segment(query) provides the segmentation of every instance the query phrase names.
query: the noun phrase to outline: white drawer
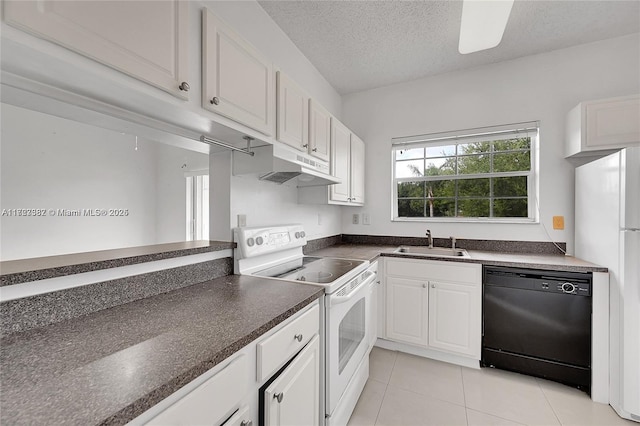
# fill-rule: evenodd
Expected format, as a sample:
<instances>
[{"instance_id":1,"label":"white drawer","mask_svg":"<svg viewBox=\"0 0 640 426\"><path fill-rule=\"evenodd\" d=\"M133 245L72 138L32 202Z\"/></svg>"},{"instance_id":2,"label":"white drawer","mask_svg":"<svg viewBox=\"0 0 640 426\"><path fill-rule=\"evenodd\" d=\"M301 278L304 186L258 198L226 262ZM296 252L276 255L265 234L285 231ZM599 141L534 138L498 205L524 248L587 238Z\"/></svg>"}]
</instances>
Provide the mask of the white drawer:
<instances>
[{"instance_id":1,"label":"white drawer","mask_svg":"<svg viewBox=\"0 0 640 426\"><path fill-rule=\"evenodd\" d=\"M151 420L147 425L161 425L166 426L191 424L189 425L219 424L234 411L240 401L249 391L247 384L250 382L248 375L250 370L247 356L241 355L226 367L165 410Z\"/></svg>"},{"instance_id":2,"label":"white drawer","mask_svg":"<svg viewBox=\"0 0 640 426\"><path fill-rule=\"evenodd\" d=\"M245 406L241 407L237 412L224 423L224 426L258 426L256 422L254 422L249 411L249 406Z\"/></svg>"},{"instance_id":3,"label":"white drawer","mask_svg":"<svg viewBox=\"0 0 640 426\"><path fill-rule=\"evenodd\" d=\"M269 377L298 351L303 348L306 344L319 331L319 307L316 301L315 306L269 337L257 344L257 380L260 382Z\"/></svg>"},{"instance_id":4,"label":"white drawer","mask_svg":"<svg viewBox=\"0 0 640 426\"><path fill-rule=\"evenodd\" d=\"M481 282L482 265L449 261L440 261L387 258L385 262L385 275L420 279L463 283L480 284Z\"/></svg>"}]
</instances>

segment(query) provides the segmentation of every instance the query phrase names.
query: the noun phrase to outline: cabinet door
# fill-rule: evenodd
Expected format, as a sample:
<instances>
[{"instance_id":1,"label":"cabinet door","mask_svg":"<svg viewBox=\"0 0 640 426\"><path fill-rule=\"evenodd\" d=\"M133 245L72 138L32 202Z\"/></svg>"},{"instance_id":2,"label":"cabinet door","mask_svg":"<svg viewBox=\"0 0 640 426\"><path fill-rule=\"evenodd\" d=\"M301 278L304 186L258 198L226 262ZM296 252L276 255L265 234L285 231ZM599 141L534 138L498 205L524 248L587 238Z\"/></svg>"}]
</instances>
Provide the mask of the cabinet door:
<instances>
[{"instance_id":1,"label":"cabinet door","mask_svg":"<svg viewBox=\"0 0 640 426\"><path fill-rule=\"evenodd\" d=\"M637 96L630 99L616 99L590 102L586 104L586 146L589 148L610 148L621 147L636 144L640 144L640 100Z\"/></svg>"},{"instance_id":2,"label":"cabinet door","mask_svg":"<svg viewBox=\"0 0 640 426\"><path fill-rule=\"evenodd\" d=\"M331 114L311 98L309 101L309 142L310 154L315 157L327 161L329 160L331 133Z\"/></svg>"},{"instance_id":3,"label":"cabinet door","mask_svg":"<svg viewBox=\"0 0 640 426\"><path fill-rule=\"evenodd\" d=\"M359 204L364 204L365 178L365 146L363 141L355 135L351 133L350 171L351 183L351 202Z\"/></svg>"},{"instance_id":4,"label":"cabinet door","mask_svg":"<svg viewBox=\"0 0 640 426\"><path fill-rule=\"evenodd\" d=\"M331 118L331 160L330 169L332 175L342 180L342 183L329 186L330 190L330 201L348 202L350 197L350 143L351 133L347 127L334 118Z\"/></svg>"},{"instance_id":5,"label":"cabinet door","mask_svg":"<svg viewBox=\"0 0 640 426\"><path fill-rule=\"evenodd\" d=\"M186 81L188 73L188 2L178 0L158 1L67 1L50 0L46 1L4 1L4 20L9 24L75 51L186 100L189 91L180 89L182 82Z\"/></svg>"},{"instance_id":6,"label":"cabinet door","mask_svg":"<svg viewBox=\"0 0 640 426\"><path fill-rule=\"evenodd\" d=\"M296 357L291 363L265 391L265 426L279 426L289 425L293 426L306 425L319 425L319 393L320 389L319 364L319 339L317 334L310 342Z\"/></svg>"},{"instance_id":7,"label":"cabinet door","mask_svg":"<svg viewBox=\"0 0 640 426\"><path fill-rule=\"evenodd\" d=\"M429 347L459 354L471 356L480 360L481 342L481 302L480 285L464 284L429 281L429 306L428 310L429 338Z\"/></svg>"},{"instance_id":8,"label":"cabinet door","mask_svg":"<svg viewBox=\"0 0 640 426\"><path fill-rule=\"evenodd\" d=\"M304 93L292 80L287 77L279 70L277 73L277 123L276 134L277 140L302 151L307 151L309 134L308 125L309 116L308 111L309 98Z\"/></svg>"},{"instance_id":9,"label":"cabinet door","mask_svg":"<svg viewBox=\"0 0 640 426\"><path fill-rule=\"evenodd\" d=\"M203 9L203 108L224 116L268 135L272 135L274 115L272 65L256 49L241 38L230 28L218 19L210 11Z\"/></svg>"},{"instance_id":10,"label":"cabinet door","mask_svg":"<svg viewBox=\"0 0 640 426\"><path fill-rule=\"evenodd\" d=\"M403 342L420 345L426 347L427 343L427 320L428 298L427 281L422 281L388 277L386 281L387 295L387 317L386 321L387 331L387 338Z\"/></svg>"}]
</instances>

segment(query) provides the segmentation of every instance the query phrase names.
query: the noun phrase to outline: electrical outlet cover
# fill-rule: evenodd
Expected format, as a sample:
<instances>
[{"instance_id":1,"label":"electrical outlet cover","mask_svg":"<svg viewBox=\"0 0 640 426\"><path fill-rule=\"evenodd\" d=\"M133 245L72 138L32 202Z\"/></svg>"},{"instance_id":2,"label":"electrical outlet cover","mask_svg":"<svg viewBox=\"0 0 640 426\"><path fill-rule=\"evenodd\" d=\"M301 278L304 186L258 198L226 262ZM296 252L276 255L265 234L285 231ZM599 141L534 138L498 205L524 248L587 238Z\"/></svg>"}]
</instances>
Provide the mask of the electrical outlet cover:
<instances>
[{"instance_id":1,"label":"electrical outlet cover","mask_svg":"<svg viewBox=\"0 0 640 426\"><path fill-rule=\"evenodd\" d=\"M352 223L355 224L359 224L359 214L353 214L352 217Z\"/></svg>"}]
</instances>

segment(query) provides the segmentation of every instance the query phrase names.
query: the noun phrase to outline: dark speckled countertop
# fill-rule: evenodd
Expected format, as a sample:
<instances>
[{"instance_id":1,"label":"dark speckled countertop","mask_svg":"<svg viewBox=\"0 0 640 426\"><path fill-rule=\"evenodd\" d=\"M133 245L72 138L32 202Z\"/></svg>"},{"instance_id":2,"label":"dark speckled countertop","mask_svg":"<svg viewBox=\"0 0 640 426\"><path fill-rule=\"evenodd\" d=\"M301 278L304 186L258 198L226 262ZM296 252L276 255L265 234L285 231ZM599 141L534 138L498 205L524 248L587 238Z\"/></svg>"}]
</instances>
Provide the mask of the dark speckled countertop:
<instances>
[{"instance_id":1,"label":"dark speckled countertop","mask_svg":"<svg viewBox=\"0 0 640 426\"><path fill-rule=\"evenodd\" d=\"M441 257L429 257L392 253L399 246L383 245L353 244L337 244L308 254L313 256L351 258L375 261L379 256L461 262L472 263L480 263L484 265L542 269L549 270L579 272L607 272L607 268L596 265L571 256L548 254L509 253L486 251L468 250L470 258L453 257L449 258Z\"/></svg>"},{"instance_id":2,"label":"dark speckled countertop","mask_svg":"<svg viewBox=\"0 0 640 426\"><path fill-rule=\"evenodd\" d=\"M8 336L0 341L0 424L16 424L125 424L309 304L324 293L321 287L253 277L231 275L108 309L72 320Z\"/></svg>"}]
</instances>

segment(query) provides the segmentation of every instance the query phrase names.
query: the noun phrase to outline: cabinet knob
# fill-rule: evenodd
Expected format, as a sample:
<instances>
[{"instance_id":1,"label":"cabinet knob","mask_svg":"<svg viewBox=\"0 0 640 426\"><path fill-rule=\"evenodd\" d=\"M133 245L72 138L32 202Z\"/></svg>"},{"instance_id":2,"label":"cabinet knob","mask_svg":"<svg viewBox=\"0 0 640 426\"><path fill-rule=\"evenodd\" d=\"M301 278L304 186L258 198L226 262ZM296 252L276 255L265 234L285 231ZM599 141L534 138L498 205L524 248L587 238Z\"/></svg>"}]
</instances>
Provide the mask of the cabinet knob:
<instances>
[{"instance_id":1,"label":"cabinet knob","mask_svg":"<svg viewBox=\"0 0 640 426\"><path fill-rule=\"evenodd\" d=\"M281 393L274 394L274 399L276 399L278 403L281 403L283 399L284 395L283 392L279 392Z\"/></svg>"},{"instance_id":2,"label":"cabinet knob","mask_svg":"<svg viewBox=\"0 0 640 426\"><path fill-rule=\"evenodd\" d=\"M240 425L241 426L252 426L252 420L243 420Z\"/></svg>"},{"instance_id":3,"label":"cabinet knob","mask_svg":"<svg viewBox=\"0 0 640 426\"><path fill-rule=\"evenodd\" d=\"M190 86L187 82L183 82L179 85L179 89L182 91L188 92L190 90Z\"/></svg>"},{"instance_id":4,"label":"cabinet knob","mask_svg":"<svg viewBox=\"0 0 640 426\"><path fill-rule=\"evenodd\" d=\"M302 147L307 148L308 146L308 144L303 144Z\"/></svg>"},{"instance_id":5,"label":"cabinet knob","mask_svg":"<svg viewBox=\"0 0 640 426\"><path fill-rule=\"evenodd\" d=\"M219 105L220 101L218 97L213 97L210 101L210 103L215 105Z\"/></svg>"},{"instance_id":6,"label":"cabinet knob","mask_svg":"<svg viewBox=\"0 0 640 426\"><path fill-rule=\"evenodd\" d=\"M431 284L431 288L436 288L436 284Z\"/></svg>"},{"instance_id":7,"label":"cabinet knob","mask_svg":"<svg viewBox=\"0 0 640 426\"><path fill-rule=\"evenodd\" d=\"M312 151L313 152L317 152L317 148L313 148Z\"/></svg>"},{"instance_id":8,"label":"cabinet knob","mask_svg":"<svg viewBox=\"0 0 640 426\"><path fill-rule=\"evenodd\" d=\"M425 288L427 288L427 284L425 283L423 283L422 287Z\"/></svg>"},{"instance_id":9,"label":"cabinet knob","mask_svg":"<svg viewBox=\"0 0 640 426\"><path fill-rule=\"evenodd\" d=\"M303 338L303 335L301 334L296 334L293 338L299 342L301 342Z\"/></svg>"}]
</instances>

